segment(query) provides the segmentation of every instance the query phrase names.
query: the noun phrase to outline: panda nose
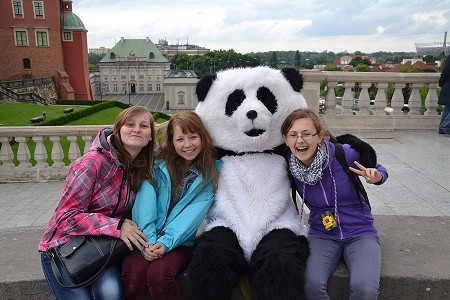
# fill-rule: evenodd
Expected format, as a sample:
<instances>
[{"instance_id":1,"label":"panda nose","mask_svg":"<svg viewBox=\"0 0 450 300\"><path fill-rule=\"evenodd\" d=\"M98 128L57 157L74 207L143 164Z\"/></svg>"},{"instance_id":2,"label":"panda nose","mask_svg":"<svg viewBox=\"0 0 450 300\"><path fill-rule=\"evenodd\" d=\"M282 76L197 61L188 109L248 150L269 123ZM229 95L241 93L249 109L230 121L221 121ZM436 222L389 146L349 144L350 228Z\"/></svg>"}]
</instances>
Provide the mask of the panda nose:
<instances>
[{"instance_id":1,"label":"panda nose","mask_svg":"<svg viewBox=\"0 0 450 300\"><path fill-rule=\"evenodd\" d=\"M251 110L247 112L247 117L251 120L252 120L256 119L257 115L257 112L255 110Z\"/></svg>"}]
</instances>

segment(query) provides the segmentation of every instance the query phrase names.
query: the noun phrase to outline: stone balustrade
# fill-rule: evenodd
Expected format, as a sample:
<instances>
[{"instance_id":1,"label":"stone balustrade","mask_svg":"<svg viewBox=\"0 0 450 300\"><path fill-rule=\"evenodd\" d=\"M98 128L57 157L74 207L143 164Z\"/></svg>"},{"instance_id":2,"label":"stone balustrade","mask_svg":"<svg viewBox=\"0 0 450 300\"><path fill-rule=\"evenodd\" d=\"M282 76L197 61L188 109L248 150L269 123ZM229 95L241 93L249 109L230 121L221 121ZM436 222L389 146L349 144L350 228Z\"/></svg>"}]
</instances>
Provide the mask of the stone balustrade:
<instances>
[{"instance_id":1,"label":"stone balustrade","mask_svg":"<svg viewBox=\"0 0 450 300\"><path fill-rule=\"evenodd\" d=\"M308 101L308 105L318 111L320 95L320 83L325 82L327 89L326 102L327 110L322 116L327 128L332 132L375 131L379 132L397 130L426 130L433 129L437 130L440 117L437 112L437 95L436 90L439 77L439 73L392 73L370 72L366 73L354 72L330 72L302 71L304 79L304 86L302 93ZM0 182L63 180L68 172L68 165L86 151L99 129L106 126L40 126L0 127ZM389 83L393 84L395 89L391 102L392 113L386 114L387 99L385 92ZM420 113L422 105L419 90L425 84L429 89L425 102L425 114ZM336 86L341 86L345 89L340 105L337 104L335 90ZM355 101L352 90L357 82L361 90L357 100L358 110L355 112ZM402 90L408 83L412 90L411 95L408 100L403 98ZM378 90L374 100L370 101L368 89L374 85ZM14 155L10 145L12 141L18 145L17 155ZM51 150L49 156L45 145L46 140L51 140ZM68 151L64 152L60 142L69 143ZM406 101L410 112L404 114L402 110ZM31 140L36 146L32 152L28 146ZM84 141L84 149L79 149L78 140ZM159 125L156 130L161 130L165 125Z\"/></svg>"},{"instance_id":2,"label":"stone balustrade","mask_svg":"<svg viewBox=\"0 0 450 300\"><path fill-rule=\"evenodd\" d=\"M110 125L98 126L90 125L92 126L32 126L0 127L0 141L1 145L0 154L0 182L46 181L55 180L64 180L69 168L68 165L88 150L90 145L100 129L107 127L111 127ZM167 123L156 125L156 133L159 134L165 127ZM43 141L50 141L51 147L50 156ZM11 142L17 143L17 153L15 156L11 147ZM63 151L62 143L69 143L68 151ZM30 141L35 144L33 153L28 145ZM84 144L84 149L80 149L79 144L80 139Z\"/></svg>"}]
</instances>

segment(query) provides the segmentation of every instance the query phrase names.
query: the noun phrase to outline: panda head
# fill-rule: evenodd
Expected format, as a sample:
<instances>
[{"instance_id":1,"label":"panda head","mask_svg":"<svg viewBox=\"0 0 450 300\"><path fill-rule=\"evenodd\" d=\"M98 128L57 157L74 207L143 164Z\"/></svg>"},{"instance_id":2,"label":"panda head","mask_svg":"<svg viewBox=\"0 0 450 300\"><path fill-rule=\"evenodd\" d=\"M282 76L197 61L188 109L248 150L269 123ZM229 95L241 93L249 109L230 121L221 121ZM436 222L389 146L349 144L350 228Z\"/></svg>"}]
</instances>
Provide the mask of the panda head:
<instances>
[{"instance_id":1,"label":"panda head","mask_svg":"<svg viewBox=\"0 0 450 300\"><path fill-rule=\"evenodd\" d=\"M243 68L226 70L213 75L208 75L199 80L196 87L196 91L199 102L196 110L209 132L216 147L235 152L260 152L272 149L282 144L283 140L280 130L283 121L293 110L307 106L306 101L300 93L303 83L302 77L298 70L291 68L277 70L267 67L256 67L254 68Z\"/></svg>"}]
</instances>

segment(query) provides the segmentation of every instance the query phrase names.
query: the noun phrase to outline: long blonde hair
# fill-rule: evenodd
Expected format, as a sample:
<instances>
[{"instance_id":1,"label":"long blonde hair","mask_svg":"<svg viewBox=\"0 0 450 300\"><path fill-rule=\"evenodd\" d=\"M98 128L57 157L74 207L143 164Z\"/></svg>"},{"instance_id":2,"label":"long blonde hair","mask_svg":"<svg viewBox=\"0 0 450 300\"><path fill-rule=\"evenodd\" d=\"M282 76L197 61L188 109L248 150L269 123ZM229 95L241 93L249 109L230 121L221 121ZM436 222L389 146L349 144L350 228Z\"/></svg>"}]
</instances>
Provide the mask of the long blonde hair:
<instances>
[{"instance_id":1,"label":"long blonde hair","mask_svg":"<svg viewBox=\"0 0 450 300\"><path fill-rule=\"evenodd\" d=\"M154 158L155 136L155 126L153 117L146 107L140 106L132 106L120 112L115 121L113 128L113 144L118 156L119 161L125 166L126 174L131 175L132 173L132 190L137 191L145 178L146 178L153 183L152 168ZM121 139L120 132L121 127L131 118L142 113L148 113L150 119L151 139L147 145L143 147L134 160L125 148Z\"/></svg>"}]
</instances>

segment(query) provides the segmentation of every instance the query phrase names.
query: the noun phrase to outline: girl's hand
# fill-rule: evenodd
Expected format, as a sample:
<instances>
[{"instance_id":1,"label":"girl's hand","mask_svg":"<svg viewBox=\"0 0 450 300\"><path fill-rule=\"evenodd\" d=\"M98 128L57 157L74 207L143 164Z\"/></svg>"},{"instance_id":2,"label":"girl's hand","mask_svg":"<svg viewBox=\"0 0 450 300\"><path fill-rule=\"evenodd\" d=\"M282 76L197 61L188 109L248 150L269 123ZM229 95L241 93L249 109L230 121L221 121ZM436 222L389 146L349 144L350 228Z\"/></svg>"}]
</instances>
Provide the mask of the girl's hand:
<instances>
[{"instance_id":1,"label":"girl's hand","mask_svg":"<svg viewBox=\"0 0 450 300\"><path fill-rule=\"evenodd\" d=\"M138 227L136 223L131 220L127 219L123 222L120 234L120 238L123 240L130 250L133 250L133 244L138 250L143 249L146 245L147 238Z\"/></svg>"},{"instance_id":2,"label":"girl's hand","mask_svg":"<svg viewBox=\"0 0 450 300\"><path fill-rule=\"evenodd\" d=\"M144 250L144 258L150 261L153 261L160 258L164 255L165 249L163 245L159 243L154 244L156 245L148 245Z\"/></svg>"},{"instance_id":3,"label":"girl's hand","mask_svg":"<svg viewBox=\"0 0 450 300\"><path fill-rule=\"evenodd\" d=\"M352 168L354 167L349 167L350 170L356 174L364 177L367 183L374 184L379 182L382 180L382 176L380 172L375 168L366 168L356 161L354 161L355 165L360 169Z\"/></svg>"}]
</instances>

